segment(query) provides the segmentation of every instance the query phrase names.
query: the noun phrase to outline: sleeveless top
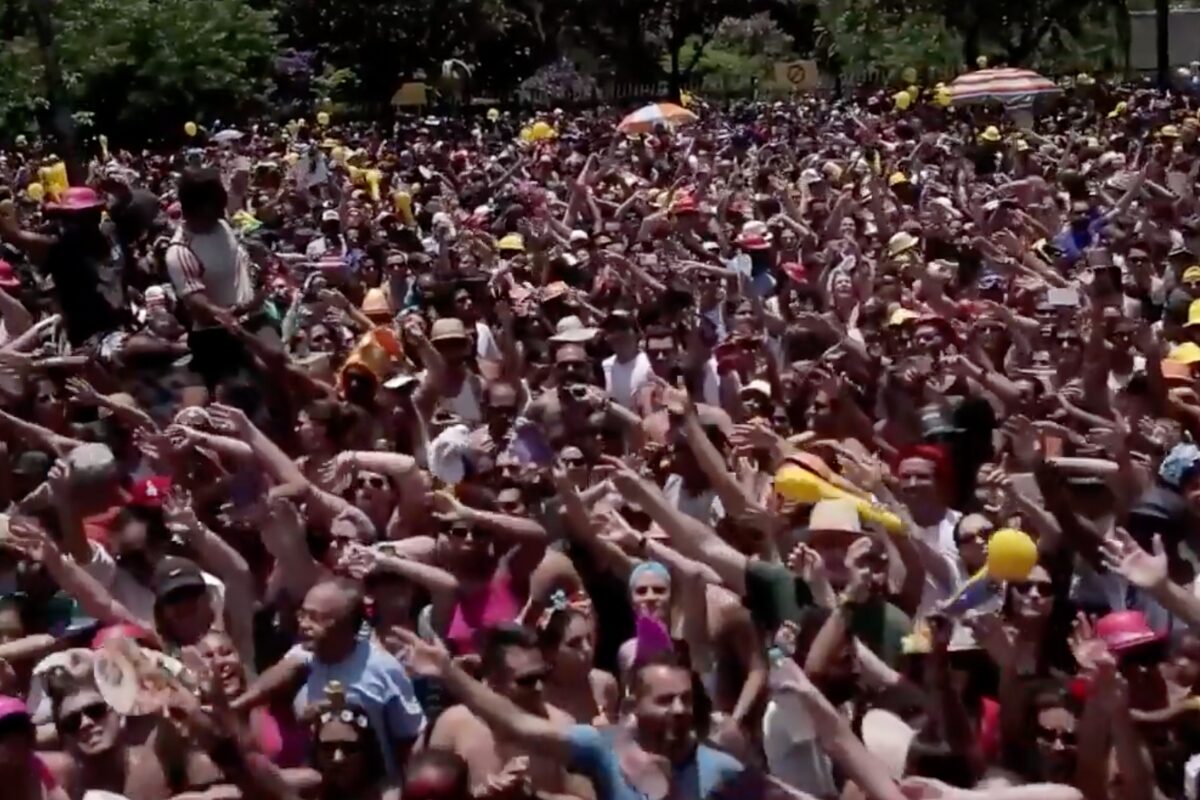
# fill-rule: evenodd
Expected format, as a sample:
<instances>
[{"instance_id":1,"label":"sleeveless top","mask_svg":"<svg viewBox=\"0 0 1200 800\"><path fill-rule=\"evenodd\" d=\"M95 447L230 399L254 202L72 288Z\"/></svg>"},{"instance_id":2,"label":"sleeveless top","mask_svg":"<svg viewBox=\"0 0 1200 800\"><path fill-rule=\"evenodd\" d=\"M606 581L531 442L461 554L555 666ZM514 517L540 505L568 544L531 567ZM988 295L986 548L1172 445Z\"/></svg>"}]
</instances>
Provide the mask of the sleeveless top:
<instances>
[{"instance_id":1,"label":"sleeveless top","mask_svg":"<svg viewBox=\"0 0 1200 800\"><path fill-rule=\"evenodd\" d=\"M477 634L484 629L515 620L520 613L522 605L512 588L512 578L503 570L496 573L486 585L460 595L454 608L448 631L447 638L454 646L454 652L459 655L477 653Z\"/></svg>"}]
</instances>

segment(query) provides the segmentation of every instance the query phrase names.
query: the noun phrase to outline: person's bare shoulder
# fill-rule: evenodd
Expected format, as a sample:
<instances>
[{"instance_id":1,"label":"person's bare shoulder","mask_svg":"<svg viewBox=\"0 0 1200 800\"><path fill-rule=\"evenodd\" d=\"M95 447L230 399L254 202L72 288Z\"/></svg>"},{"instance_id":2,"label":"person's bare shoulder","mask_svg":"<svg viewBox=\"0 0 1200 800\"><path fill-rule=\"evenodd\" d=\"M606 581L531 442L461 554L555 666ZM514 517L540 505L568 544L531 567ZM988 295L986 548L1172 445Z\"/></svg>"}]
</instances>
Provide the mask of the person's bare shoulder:
<instances>
[{"instance_id":1,"label":"person's bare shoulder","mask_svg":"<svg viewBox=\"0 0 1200 800\"><path fill-rule=\"evenodd\" d=\"M38 757L53 777L57 784L71 789L77 781L78 773L78 764L72 757L60 751L39 752Z\"/></svg>"},{"instance_id":2,"label":"person's bare shoulder","mask_svg":"<svg viewBox=\"0 0 1200 800\"><path fill-rule=\"evenodd\" d=\"M444 747L458 751L460 745L470 740L473 744L478 742L478 737L482 735L491 736L487 726L463 704L450 707L438 717L430 736L429 743L431 747Z\"/></svg>"}]
</instances>

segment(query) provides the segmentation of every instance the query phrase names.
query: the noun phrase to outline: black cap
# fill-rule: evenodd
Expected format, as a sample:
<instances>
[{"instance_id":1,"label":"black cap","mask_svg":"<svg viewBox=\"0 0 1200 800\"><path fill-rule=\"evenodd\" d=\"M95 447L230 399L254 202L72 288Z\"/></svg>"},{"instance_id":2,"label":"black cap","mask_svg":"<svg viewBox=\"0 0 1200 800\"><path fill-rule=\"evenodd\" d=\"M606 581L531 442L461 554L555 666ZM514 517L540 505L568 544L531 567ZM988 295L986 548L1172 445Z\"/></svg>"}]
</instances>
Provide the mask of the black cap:
<instances>
[{"instance_id":1,"label":"black cap","mask_svg":"<svg viewBox=\"0 0 1200 800\"><path fill-rule=\"evenodd\" d=\"M185 558L169 556L164 558L156 565L153 578L153 585L156 602L163 602L170 595L183 590L195 589L206 590L207 586L200 568L191 560Z\"/></svg>"}]
</instances>

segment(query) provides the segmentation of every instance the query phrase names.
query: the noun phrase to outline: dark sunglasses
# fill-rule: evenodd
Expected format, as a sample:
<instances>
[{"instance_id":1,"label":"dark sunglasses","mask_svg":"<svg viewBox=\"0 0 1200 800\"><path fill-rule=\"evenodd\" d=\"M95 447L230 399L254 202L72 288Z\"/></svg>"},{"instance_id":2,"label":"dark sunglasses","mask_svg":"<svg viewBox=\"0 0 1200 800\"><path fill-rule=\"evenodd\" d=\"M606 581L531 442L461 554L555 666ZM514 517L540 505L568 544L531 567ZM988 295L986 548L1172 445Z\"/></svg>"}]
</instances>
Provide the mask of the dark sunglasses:
<instances>
[{"instance_id":1,"label":"dark sunglasses","mask_svg":"<svg viewBox=\"0 0 1200 800\"><path fill-rule=\"evenodd\" d=\"M382 490L388 488L387 480L381 476L370 476L364 477L360 476L355 478L354 485L355 488L370 488L378 490Z\"/></svg>"},{"instance_id":2,"label":"dark sunglasses","mask_svg":"<svg viewBox=\"0 0 1200 800\"><path fill-rule=\"evenodd\" d=\"M513 681L514 685L523 689L536 689L549 677L549 671L534 673L516 678Z\"/></svg>"},{"instance_id":3,"label":"dark sunglasses","mask_svg":"<svg viewBox=\"0 0 1200 800\"><path fill-rule=\"evenodd\" d=\"M1052 585L1048 582L1027 581L1025 582L1015 582L1012 584L1015 590L1020 593L1026 595L1036 594L1041 597L1050 597L1052 594Z\"/></svg>"},{"instance_id":4,"label":"dark sunglasses","mask_svg":"<svg viewBox=\"0 0 1200 800\"><path fill-rule=\"evenodd\" d=\"M478 540L479 539L485 538L486 534L478 529L468 526L456 526L446 529L445 533L449 536L458 539L464 539L469 535Z\"/></svg>"},{"instance_id":5,"label":"dark sunglasses","mask_svg":"<svg viewBox=\"0 0 1200 800\"><path fill-rule=\"evenodd\" d=\"M359 755L363 750L363 742L336 741L338 742L318 742L317 748L323 756L330 757L340 752L347 755Z\"/></svg>"},{"instance_id":6,"label":"dark sunglasses","mask_svg":"<svg viewBox=\"0 0 1200 800\"><path fill-rule=\"evenodd\" d=\"M94 723L100 723L106 718L110 711L109 706L103 702L97 702L64 716L59 719L57 726L60 732L67 735L74 735L78 733L82 726L85 716Z\"/></svg>"},{"instance_id":7,"label":"dark sunglasses","mask_svg":"<svg viewBox=\"0 0 1200 800\"><path fill-rule=\"evenodd\" d=\"M1039 728L1037 732L1037 737L1039 741L1047 744L1061 743L1064 747L1073 747L1076 743L1076 735L1073 731L1061 730L1052 730L1044 728Z\"/></svg>"}]
</instances>

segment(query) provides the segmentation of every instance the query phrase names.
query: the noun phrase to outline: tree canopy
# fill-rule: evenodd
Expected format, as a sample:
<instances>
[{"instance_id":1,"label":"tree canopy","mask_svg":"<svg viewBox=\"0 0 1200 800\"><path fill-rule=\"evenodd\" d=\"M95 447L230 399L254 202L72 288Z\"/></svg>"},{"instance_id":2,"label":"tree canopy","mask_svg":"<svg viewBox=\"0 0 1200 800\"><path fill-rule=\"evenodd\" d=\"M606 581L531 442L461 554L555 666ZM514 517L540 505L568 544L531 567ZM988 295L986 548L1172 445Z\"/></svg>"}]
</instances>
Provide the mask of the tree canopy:
<instances>
[{"instance_id":1,"label":"tree canopy","mask_svg":"<svg viewBox=\"0 0 1200 800\"><path fill-rule=\"evenodd\" d=\"M9 132L29 130L49 113L43 55L34 32L32 8L50 7L66 100L81 122L114 135L177 131L186 119L209 121L261 110L306 113L333 94L361 109L382 110L401 82L424 75L436 78L445 59L459 59L471 68L470 87L475 94L506 97L542 69L572 63L588 80L685 83L712 76L734 85L769 78L774 61L809 57L853 80L895 81L907 66L926 74L954 72L983 54L998 61L1069 72L1122 65L1128 41L1127 0L822 0L607 0L365 0L356 4L317 0L87 0L9 0L0 10L0 123Z\"/></svg>"}]
</instances>

